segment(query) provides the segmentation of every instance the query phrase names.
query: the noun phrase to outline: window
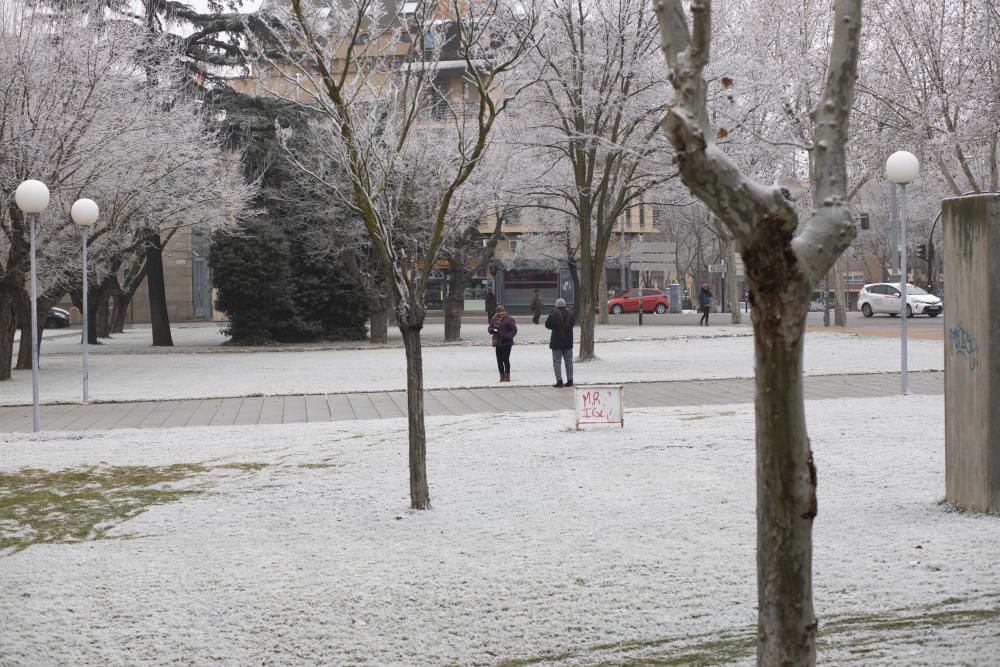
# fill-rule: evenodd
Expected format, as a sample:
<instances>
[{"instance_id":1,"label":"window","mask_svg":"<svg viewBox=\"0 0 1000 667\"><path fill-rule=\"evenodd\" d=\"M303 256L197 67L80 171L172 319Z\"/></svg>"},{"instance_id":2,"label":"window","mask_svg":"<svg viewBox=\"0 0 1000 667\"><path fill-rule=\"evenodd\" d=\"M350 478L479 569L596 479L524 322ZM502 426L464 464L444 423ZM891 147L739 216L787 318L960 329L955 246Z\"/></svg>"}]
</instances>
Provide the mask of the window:
<instances>
[{"instance_id":1,"label":"window","mask_svg":"<svg viewBox=\"0 0 1000 667\"><path fill-rule=\"evenodd\" d=\"M888 293L888 289L886 285L873 285L869 290L870 293L876 294L880 294L884 295Z\"/></svg>"},{"instance_id":2,"label":"window","mask_svg":"<svg viewBox=\"0 0 1000 667\"><path fill-rule=\"evenodd\" d=\"M639 218L639 223L640 227L644 227L646 223L645 208L641 203L638 208Z\"/></svg>"},{"instance_id":3,"label":"window","mask_svg":"<svg viewBox=\"0 0 1000 667\"><path fill-rule=\"evenodd\" d=\"M368 44L369 40L369 35L362 33L357 36L355 44L357 46L364 45Z\"/></svg>"},{"instance_id":4,"label":"window","mask_svg":"<svg viewBox=\"0 0 1000 667\"><path fill-rule=\"evenodd\" d=\"M509 250L513 252L517 249L519 242L518 240L513 240L513 239L508 241L508 246Z\"/></svg>"},{"instance_id":5,"label":"window","mask_svg":"<svg viewBox=\"0 0 1000 667\"><path fill-rule=\"evenodd\" d=\"M405 30L400 30L397 36L397 41L401 43L408 43L412 41L412 38L409 32Z\"/></svg>"},{"instance_id":6,"label":"window","mask_svg":"<svg viewBox=\"0 0 1000 667\"><path fill-rule=\"evenodd\" d=\"M662 294L658 291L660 290L652 289L644 289L643 292L643 296L659 296Z\"/></svg>"}]
</instances>

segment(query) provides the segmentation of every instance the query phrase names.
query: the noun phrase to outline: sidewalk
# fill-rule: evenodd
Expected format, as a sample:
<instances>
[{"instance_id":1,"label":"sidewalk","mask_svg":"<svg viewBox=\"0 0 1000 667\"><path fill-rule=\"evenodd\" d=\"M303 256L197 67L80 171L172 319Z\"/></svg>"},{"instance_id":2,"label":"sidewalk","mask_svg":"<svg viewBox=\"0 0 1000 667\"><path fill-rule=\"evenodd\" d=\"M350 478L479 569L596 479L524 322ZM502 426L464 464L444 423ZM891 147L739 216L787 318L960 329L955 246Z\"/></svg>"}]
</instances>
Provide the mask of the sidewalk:
<instances>
[{"instance_id":1,"label":"sidewalk","mask_svg":"<svg viewBox=\"0 0 1000 667\"><path fill-rule=\"evenodd\" d=\"M401 418L406 416L406 394L401 391L387 392L241 397L227 398L113 403L42 405L41 421L42 431L71 431L198 426L271 424ZM511 412L538 412L573 409L574 390L534 386L497 386L462 389L438 389L425 392L425 412L429 416ZM754 398L753 379L735 379L624 383L625 409L697 405L750 403ZM807 376L804 380L805 399L850 398L899 395L900 378L898 373ZM0 407L0 432L25 432L31 430L31 406ZM910 393L943 395L944 373L939 371L909 373Z\"/></svg>"}]
</instances>

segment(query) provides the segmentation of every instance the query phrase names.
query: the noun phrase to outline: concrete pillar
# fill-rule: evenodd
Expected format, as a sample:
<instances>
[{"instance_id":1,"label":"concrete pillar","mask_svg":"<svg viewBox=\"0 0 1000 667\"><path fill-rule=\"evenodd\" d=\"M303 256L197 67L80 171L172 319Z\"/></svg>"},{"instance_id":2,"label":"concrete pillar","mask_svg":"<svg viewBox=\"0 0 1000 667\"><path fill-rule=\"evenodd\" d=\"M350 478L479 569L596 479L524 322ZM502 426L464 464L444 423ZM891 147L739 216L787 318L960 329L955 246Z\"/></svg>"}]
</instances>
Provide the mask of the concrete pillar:
<instances>
[{"instance_id":1,"label":"concrete pillar","mask_svg":"<svg viewBox=\"0 0 1000 667\"><path fill-rule=\"evenodd\" d=\"M1000 195L990 194L947 199L942 204L945 280L945 396L946 500L963 508L978 511L1000 512Z\"/></svg>"}]
</instances>

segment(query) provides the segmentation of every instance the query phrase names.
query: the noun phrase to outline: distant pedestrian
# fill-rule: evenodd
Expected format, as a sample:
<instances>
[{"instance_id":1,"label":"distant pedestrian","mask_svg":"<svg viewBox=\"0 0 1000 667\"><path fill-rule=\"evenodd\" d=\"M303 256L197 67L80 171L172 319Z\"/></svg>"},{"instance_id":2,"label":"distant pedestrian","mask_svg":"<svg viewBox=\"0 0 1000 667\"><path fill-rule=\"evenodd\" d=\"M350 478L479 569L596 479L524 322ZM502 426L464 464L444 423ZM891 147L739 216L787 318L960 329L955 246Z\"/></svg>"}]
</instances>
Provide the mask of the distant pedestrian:
<instances>
[{"instance_id":1,"label":"distant pedestrian","mask_svg":"<svg viewBox=\"0 0 1000 667\"><path fill-rule=\"evenodd\" d=\"M490 322L488 329L489 333L493 334L493 340L500 377L500 382L510 382L510 358L511 350L517 331L516 322L507 312L503 304L496 306L496 311Z\"/></svg>"},{"instance_id":2,"label":"distant pedestrian","mask_svg":"<svg viewBox=\"0 0 1000 667\"><path fill-rule=\"evenodd\" d=\"M542 312L542 301L538 290L536 289L530 304L530 308L532 313L532 320L534 324L539 324L540 317Z\"/></svg>"},{"instance_id":3,"label":"distant pedestrian","mask_svg":"<svg viewBox=\"0 0 1000 667\"><path fill-rule=\"evenodd\" d=\"M709 288L709 284L705 283L702 286L698 296L699 309L702 314L699 324L701 326L708 326L713 295Z\"/></svg>"},{"instance_id":4,"label":"distant pedestrian","mask_svg":"<svg viewBox=\"0 0 1000 667\"><path fill-rule=\"evenodd\" d=\"M492 288L487 288L485 299L485 307L489 322L492 323L492 322L497 311L497 299Z\"/></svg>"},{"instance_id":5,"label":"distant pedestrian","mask_svg":"<svg viewBox=\"0 0 1000 667\"><path fill-rule=\"evenodd\" d=\"M555 387L573 386L573 329L575 322L574 315L567 310L565 300L560 298L555 301L555 308L548 317L545 326L552 331L550 338L550 344L556 381ZM562 366L565 362L567 382L563 384L562 375Z\"/></svg>"}]
</instances>

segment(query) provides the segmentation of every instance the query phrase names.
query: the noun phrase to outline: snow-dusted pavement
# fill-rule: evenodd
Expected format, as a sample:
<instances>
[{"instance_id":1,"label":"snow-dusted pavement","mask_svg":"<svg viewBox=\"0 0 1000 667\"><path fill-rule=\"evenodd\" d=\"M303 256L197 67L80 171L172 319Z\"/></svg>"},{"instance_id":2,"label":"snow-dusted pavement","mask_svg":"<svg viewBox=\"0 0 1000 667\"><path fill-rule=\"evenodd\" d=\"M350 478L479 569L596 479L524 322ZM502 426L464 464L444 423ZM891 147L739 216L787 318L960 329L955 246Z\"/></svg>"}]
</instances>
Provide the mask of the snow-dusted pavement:
<instances>
[{"instance_id":1,"label":"snow-dusted pavement","mask_svg":"<svg viewBox=\"0 0 1000 667\"><path fill-rule=\"evenodd\" d=\"M755 616L753 410L751 405L631 411L626 426L572 431L570 413L429 418L429 474L435 510L408 512L405 422L401 420L284 426L106 432L86 435L6 436L0 446L0 473L32 468L254 463L262 466L216 469L189 481L205 493L158 505L110 530L111 539L69 544L42 544L0 559L0 664L15 665L196 664L469 665L538 660L538 664L613 664L684 658L675 664L752 664ZM942 397L894 398L891 420L868 399L809 402L810 433L819 471L820 509L815 531L815 586L821 633L821 665L993 665L1000 652L1000 595L997 584L1000 524L996 518L950 512L938 502L943 494ZM923 424L903 434L899 423Z\"/></svg>"},{"instance_id":2,"label":"snow-dusted pavement","mask_svg":"<svg viewBox=\"0 0 1000 667\"><path fill-rule=\"evenodd\" d=\"M150 347L149 330L136 329L92 349L90 365L90 398L94 401L150 400L396 390L405 389L405 358L395 329L390 329L395 345L373 349L360 342L327 347L244 350L219 346L223 340L215 327L178 328L174 333L178 348L162 352ZM752 333L748 327L642 327L609 326L598 328L597 361L577 365L578 381L590 383L753 377ZM424 331L424 379L426 389L490 386L496 382L496 364L485 327L466 326L462 331L467 340L454 344L443 344L443 325L431 325ZM894 339L831 333L808 333L804 371L809 375L898 371L900 343ZM70 402L80 400L81 357L78 337L64 334L42 345L41 402ZM513 383L533 386L550 384L553 380L547 330L524 319L511 358ZM943 370L942 341L909 341L910 370ZM26 404L31 402L31 374L17 371L12 381L0 383L0 405Z\"/></svg>"}]
</instances>

